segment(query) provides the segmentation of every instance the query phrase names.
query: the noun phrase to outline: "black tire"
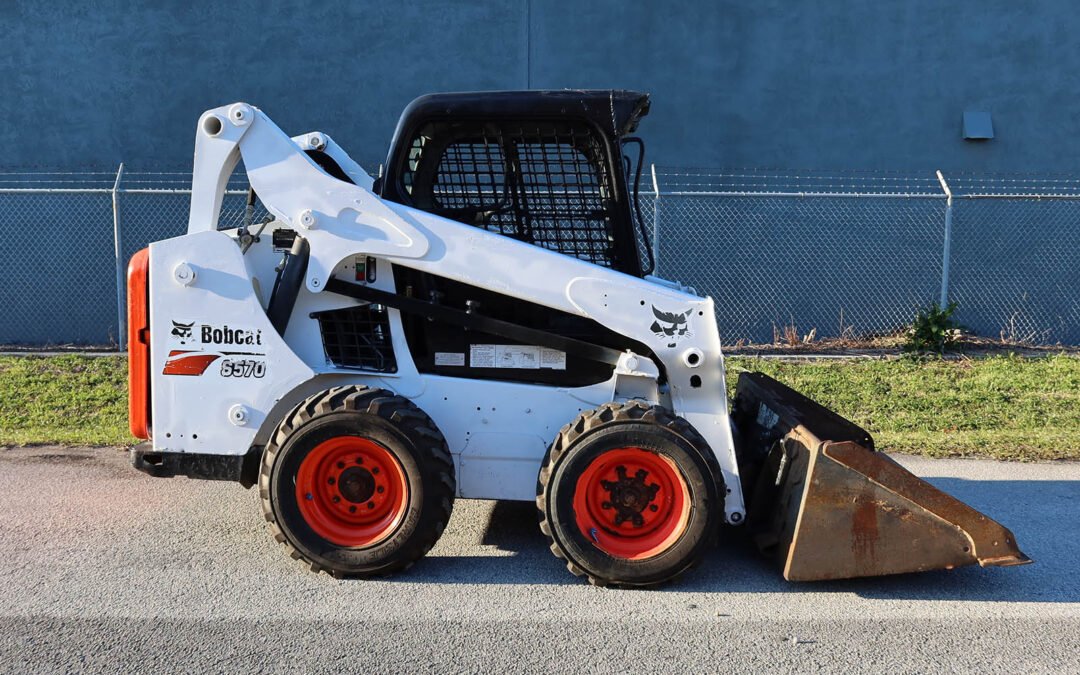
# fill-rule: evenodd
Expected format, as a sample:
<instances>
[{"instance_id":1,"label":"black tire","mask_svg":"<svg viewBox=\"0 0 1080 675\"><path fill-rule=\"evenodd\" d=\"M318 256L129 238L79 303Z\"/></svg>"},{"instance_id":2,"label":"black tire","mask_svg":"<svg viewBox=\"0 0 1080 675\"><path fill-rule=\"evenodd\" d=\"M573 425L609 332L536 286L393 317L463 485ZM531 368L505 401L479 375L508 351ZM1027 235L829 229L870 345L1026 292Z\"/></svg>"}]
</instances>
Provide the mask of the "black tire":
<instances>
[{"instance_id":1,"label":"black tire","mask_svg":"<svg viewBox=\"0 0 1080 675\"><path fill-rule=\"evenodd\" d=\"M312 571L328 573L336 577L383 576L407 569L434 546L451 517L456 488L453 463L445 440L430 418L410 401L385 390L356 386L333 388L306 399L286 416L263 452L259 475L259 489L263 512L275 540L284 545L291 556L309 565ZM401 515L391 533L368 546L342 546L322 537L304 518L297 493L297 475L303 461L320 443L341 437L355 437L376 443L396 460L407 485Z\"/></svg>"},{"instance_id":2,"label":"black tire","mask_svg":"<svg viewBox=\"0 0 1080 675\"><path fill-rule=\"evenodd\" d=\"M632 401L624 404L610 403L583 413L560 430L542 465L537 486L537 504L542 532L548 537L551 551L577 576L586 576L591 584L640 587L655 585L671 581L698 563L712 542L722 520L724 487L718 465L703 437L686 421L663 408L640 401ZM592 539L581 530L574 505L575 491L579 489L579 480L597 458L607 452L628 448L640 449L664 458L677 469L689 496L690 513L678 538L658 553L642 559L617 557L602 549L595 529L590 529Z\"/></svg>"}]
</instances>

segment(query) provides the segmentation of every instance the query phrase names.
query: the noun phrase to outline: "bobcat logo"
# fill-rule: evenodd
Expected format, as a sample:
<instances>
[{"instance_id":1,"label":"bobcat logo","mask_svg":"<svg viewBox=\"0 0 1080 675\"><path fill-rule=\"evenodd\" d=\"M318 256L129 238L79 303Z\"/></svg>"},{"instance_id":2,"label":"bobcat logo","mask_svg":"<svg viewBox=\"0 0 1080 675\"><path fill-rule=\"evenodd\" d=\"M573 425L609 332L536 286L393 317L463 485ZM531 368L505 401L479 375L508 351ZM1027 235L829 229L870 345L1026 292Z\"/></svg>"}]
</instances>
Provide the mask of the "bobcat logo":
<instances>
[{"instance_id":1,"label":"bobcat logo","mask_svg":"<svg viewBox=\"0 0 1080 675\"><path fill-rule=\"evenodd\" d=\"M185 324L172 320L173 327L171 333L171 335L179 339L181 344L186 344L186 341L192 338L193 334L193 328L194 322Z\"/></svg>"},{"instance_id":2,"label":"bobcat logo","mask_svg":"<svg viewBox=\"0 0 1080 675\"><path fill-rule=\"evenodd\" d=\"M660 310L652 305L652 310L656 319L652 324L650 328L657 336L662 338L666 337L670 340L667 346L671 349L675 347L679 339L691 335L689 328L688 317L693 310L677 313L671 313Z\"/></svg>"}]
</instances>

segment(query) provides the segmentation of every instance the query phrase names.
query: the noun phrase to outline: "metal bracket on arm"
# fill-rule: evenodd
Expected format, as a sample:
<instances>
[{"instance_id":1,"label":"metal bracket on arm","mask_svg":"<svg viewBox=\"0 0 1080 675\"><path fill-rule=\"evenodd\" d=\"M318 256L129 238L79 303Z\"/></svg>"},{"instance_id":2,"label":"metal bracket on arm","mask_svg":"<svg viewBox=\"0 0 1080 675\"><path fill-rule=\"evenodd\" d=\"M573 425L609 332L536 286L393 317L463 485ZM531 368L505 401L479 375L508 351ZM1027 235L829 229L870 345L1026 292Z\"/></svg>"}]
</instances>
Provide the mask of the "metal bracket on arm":
<instances>
[{"instance_id":1,"label":"metal bracket on arm","mask_svg":"<svg viewBox=\"0 0 1080 675\"><path fill-rule=\"evenodd\" d=\"M352 180L354 184L368 190L372 190L374 181L368 173L354 160L327 134L317 131L307 133L292 137L292 141L304 150L314 150L323 152L335 161L348 177Z\"/></svg>"}]
</instances>

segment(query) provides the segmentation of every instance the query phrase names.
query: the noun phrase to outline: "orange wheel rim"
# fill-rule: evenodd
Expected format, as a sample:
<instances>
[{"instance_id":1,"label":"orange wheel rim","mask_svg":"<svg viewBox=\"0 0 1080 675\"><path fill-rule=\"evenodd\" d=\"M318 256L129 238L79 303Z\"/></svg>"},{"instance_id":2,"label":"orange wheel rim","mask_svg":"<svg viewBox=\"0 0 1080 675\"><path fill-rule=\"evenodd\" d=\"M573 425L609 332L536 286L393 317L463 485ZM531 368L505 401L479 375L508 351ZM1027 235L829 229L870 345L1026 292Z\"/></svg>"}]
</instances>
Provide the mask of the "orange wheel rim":
<instances>
[{"instance_id":1,"label":"orange wheel rim","mask_svg":"<svg viewBox=\"0 0 1080 675\"><path fill-rule=\"evenodd\" d=\"M690 499L686 481L673 461L657 453L634 447L626 447L606 451L591 462L579 478L575 489L573 503L577 525L584 536L598 548L613 557L632 560L651 558L671 548L687 528L690 514Z\"/></svg>"},{"instance_id":2,"label":"orange wheel rim","mask_svg":"<svg viewBox=\"0 0 1080 675\"><path fill-rule=\"evenodd\" d=\"M346 547L362 547L374 545L384 540L397 529L407 509L409 493L405 472L396 457L385 447L369 439L349 436L341 436L324 441L311 450L301 463L296 478L296 497L300 512L306 522L317 535L336 545Z\"/></svg>"}]
</instances>

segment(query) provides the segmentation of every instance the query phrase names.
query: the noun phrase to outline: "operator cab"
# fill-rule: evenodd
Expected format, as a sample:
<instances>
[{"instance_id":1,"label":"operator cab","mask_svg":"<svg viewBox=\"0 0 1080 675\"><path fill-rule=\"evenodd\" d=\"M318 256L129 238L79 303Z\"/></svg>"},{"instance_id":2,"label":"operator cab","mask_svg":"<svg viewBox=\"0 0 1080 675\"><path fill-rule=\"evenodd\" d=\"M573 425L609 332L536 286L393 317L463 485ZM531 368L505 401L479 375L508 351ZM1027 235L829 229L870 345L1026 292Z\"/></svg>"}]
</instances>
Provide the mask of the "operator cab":
<instances>
[{"instance_id":1,"label":"operator cab","mask_svg":"<svg viewBox=\"0 0 1080 675\"><path fill-rule=\"evenodd\" d=\"M651 246L636 202L645 147L640 139L630 136L650 107L648 95L629 91L579 91L574 90L435 94L415 99L403 113L392 140L384 174L373 189L386 199L638 277L652 270ZM628 350L652 356L651 349L593 320L401 265L392 265L396 293L427 304L428 310L401 314L402 328L419 373L579 387L609 380L615 364L586 354L543 349L531 342L485 332L485 318L621 352ZM386 307L376 301L317 313L327 358L336 368L374 372L394 372L397 368ZM307 267L307 248L298 236L280 267L268 310L273 324L283 335ZM330 175L348 180L330 157L308 150L309 156ZM489 363L479 355L494 351L498 353L522 352L521 362ZM470 326L437 318L438 307L471 315Z\"/></svg>"},{"instance_id":2,"label":"operator cab","mask_svg":"<svg viewBox=\"0 0 1080 675\"><path fill-rule=\"evenodd\" d=\"M443 93L419 97L405 109L395 130L382 177L376 182L375 191L386 199L638 277L652 272L652 250L636 203L645 145L631 134L649 110L649 95L619 90ZM419 315L402 315L403 329L415 364L421 373L573 386L592 384L610 379L615 365L572 354L553 353L554 368L484 367L472 354L478 349L528 344ZM494 291L395 265L393 278L399 294L473 314L617 350L651 355L647 346L622 336L593 320L509 297ZM460 355L454 363L446 355Z\"/></svg>"},{"instance_id":3,"label":"operator cab","mask_svg":"<svg viewBox=\"0 0 1080 675\"><path fill-rule=\"evenodd\" d=\"M375 190L384 198L639 277L652 271L651 248L636 200L645 150L641 140L631 135L650 108L648 94L618 90L562 90L554 91L509 91L431 94L414 100L403 112L391 142L384 175Z\"/></svg>"}]
</instances>

